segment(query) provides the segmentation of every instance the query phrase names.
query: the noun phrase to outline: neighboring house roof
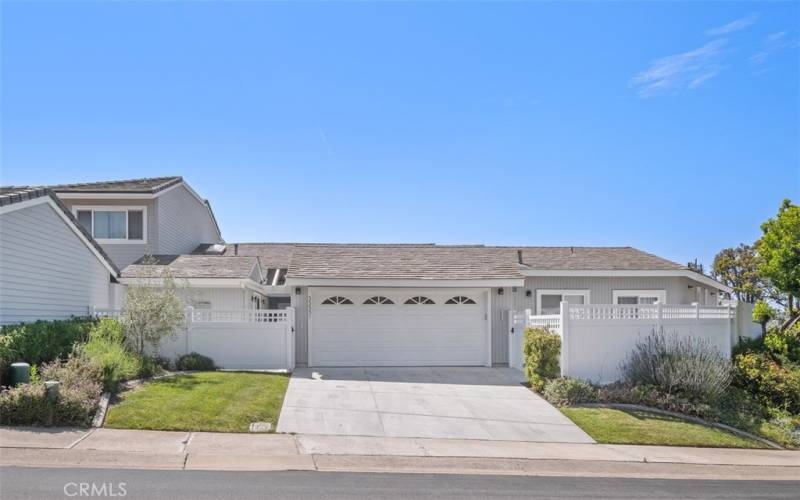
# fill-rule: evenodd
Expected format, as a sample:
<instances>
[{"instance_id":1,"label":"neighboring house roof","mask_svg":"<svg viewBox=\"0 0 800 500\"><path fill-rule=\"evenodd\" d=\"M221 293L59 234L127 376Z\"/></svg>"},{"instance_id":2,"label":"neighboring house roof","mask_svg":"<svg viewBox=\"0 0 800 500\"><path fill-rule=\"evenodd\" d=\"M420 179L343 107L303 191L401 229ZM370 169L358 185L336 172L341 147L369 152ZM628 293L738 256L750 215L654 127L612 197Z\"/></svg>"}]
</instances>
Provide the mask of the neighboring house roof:
<instances>
[{"instance_id":1,"label":"neighboring house roof","mask_svg":"<svg viewBox=\"0 0 800 500\"><path fill-rule=\"evenodd\" d=\"M168 276L174 278L238 278L247 279L257 264L257 257L231 257L223 258L199 255L154 255L144 257L129 265L122 271L121 278L159 278Z\"/></svg>"},{"instance_id":2,"label":"neighboring house roof","mask_svg":"<svg viewBox=\"0 0 800 500\"><path fill-rule=\"evenodd\" d=\"M57 196L50 190L46 188L38 188L10 186L0 187L0 207L5 207L27 201L46 197L48 201L52 203L55 209L59 211L62 217L90 248L115 277L119 276L120 271L105 251L76 219L71 212Z\"/></svg>"},{"instance_id":3,"label":"neighboring house roof","mask_svg":"<svg viewBox=\"0 0 800 500\"><path fill-rule=\"evenodd\" d=\"M687 267L631 247L513 247L522 251L522 263L530 269L535 270L687 270Z\"/></svg>"},{"instance_id":4,"label":"neighboring house roof","mask_svg":"<svg viewBox=\"0 0 800 500\"><path fill-rule=\"evenodd\" d=\"M65 184L49 186L54 192L103 193L156 193L175 185L183 181L182 177L178 176L168 176L166 177L160 177L98 182Z\"/></svg>"}]
</instances>

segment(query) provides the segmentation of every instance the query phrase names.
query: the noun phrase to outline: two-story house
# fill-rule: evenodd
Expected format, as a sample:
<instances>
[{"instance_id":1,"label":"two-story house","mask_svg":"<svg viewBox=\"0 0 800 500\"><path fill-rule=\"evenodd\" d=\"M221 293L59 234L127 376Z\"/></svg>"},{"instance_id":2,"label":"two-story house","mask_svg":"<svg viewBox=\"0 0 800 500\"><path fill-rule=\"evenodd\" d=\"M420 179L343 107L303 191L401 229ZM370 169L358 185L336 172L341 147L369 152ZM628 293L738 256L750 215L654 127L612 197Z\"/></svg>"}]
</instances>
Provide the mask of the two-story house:
<instances>
[{"instance_id":1,"label":"two-story house","mask_svg":"<svg viewBox=\"0 0 800 500\"><path fill-rule=\"evenodd\" d=\"M200 245L222 243L222 236L210 204L196 193L180 176L36 187L5 187L0 190L0 324L84 315L93 308L117 308L122 300L123 288L118 281L120 270L148 255L173 255L187 254Z\"/></svg>"}]
</instances>

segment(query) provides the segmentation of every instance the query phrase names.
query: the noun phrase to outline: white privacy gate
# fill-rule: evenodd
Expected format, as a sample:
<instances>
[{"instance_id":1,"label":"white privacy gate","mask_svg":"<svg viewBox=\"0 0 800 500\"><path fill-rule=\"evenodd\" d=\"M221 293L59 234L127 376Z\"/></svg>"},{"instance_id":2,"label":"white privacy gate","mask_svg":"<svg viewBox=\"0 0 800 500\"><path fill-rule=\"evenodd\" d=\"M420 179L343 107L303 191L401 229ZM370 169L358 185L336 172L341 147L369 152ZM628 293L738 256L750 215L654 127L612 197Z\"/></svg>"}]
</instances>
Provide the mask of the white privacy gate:
<instances>
[{"instance_id":1,"label":"white privacy gate","mask_svg":"<svg viewBox=\"0 0 800 500\"><path fill-rule=\"evenodd\" d=\"M294 341L295 310L291 308L280 310L224 310L187 308L187 316L186 329L173 339L167 338L162 341L159 351L161 355L171 358L175 358L186 353L195 352L212 358L218 367L234 369L281 369L292 370L295 364Z\"/></svg>"}]
</instances>

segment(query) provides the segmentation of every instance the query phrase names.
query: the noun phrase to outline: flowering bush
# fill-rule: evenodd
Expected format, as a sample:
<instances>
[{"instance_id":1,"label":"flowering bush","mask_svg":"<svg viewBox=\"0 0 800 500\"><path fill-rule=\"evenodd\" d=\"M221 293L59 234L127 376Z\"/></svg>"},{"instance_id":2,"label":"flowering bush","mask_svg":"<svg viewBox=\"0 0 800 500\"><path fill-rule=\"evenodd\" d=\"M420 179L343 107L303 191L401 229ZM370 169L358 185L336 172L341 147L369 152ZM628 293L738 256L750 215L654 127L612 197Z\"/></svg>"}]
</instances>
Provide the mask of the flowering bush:
<instances>
[{"instance_id":1,"label":"flowering bush","mask_svg":"<svg viewBox=\"0 0 800 500\"><path fill-rule=\"evenodd\" d=\"M713 346L701 338L691 337L680 338L676 335L669 335L655 331L639 342L620 367L625 382L632 386L656 386L663 395L679 395L689 400L710 403L718 399L730 385L732 378L732 367L730 361Z\"/></svg>"}]
</instances>

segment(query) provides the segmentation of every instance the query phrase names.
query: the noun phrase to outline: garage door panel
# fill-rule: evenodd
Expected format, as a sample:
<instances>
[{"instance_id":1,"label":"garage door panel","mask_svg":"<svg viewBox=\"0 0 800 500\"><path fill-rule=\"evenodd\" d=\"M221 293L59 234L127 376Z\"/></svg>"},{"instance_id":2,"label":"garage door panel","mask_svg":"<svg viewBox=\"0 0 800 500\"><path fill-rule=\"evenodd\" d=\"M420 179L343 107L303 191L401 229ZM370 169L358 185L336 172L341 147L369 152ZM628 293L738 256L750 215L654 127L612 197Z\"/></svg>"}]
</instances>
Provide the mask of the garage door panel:
<instances>
[{"instance_id":1,"label":"garage door panel","mask_svg":"<svg viewBox=\"0 0 800 500\"><path fill-rule=\"evenodd\" d=\"M309 347L312 364L318 366L355 366L483 365L487 357L486 310L484 295L473 290L355 289L312 289L311 312L312 335ZM477 304L444 305L444 301L455 296L468 296ZM434 300L437 304L403 304L407 299L415 296L423 296ZM329 296L343 296L354 304L322 305ZM388 297L395 304L362 304L366 299L377 296Z\"/></svg>"}]
</instances>

